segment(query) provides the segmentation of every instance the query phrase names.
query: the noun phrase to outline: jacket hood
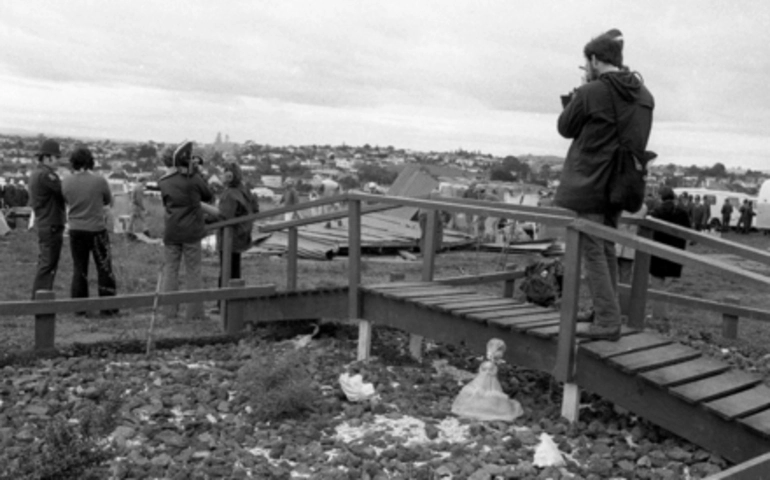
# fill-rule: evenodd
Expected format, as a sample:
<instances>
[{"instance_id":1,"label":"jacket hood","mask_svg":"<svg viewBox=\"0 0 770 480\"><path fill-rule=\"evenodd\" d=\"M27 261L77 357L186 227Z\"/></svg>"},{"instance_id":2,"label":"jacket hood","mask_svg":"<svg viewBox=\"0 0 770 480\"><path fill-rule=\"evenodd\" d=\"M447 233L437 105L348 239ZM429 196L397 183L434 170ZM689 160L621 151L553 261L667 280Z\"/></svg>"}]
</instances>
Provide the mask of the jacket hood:
<instances>
[{"instance_id":1,"label":"jacket hood","mask_svg":"<svg viewBox=\"0 0 770 480\"><path fill-rule=\"evenodd\" d=\"M638 100L643 84L643 80L641 76L638 72L624 71L612 72L603 74L600 79L613 89L623 99L627 101Z\"/></svg>"}]
</instances>

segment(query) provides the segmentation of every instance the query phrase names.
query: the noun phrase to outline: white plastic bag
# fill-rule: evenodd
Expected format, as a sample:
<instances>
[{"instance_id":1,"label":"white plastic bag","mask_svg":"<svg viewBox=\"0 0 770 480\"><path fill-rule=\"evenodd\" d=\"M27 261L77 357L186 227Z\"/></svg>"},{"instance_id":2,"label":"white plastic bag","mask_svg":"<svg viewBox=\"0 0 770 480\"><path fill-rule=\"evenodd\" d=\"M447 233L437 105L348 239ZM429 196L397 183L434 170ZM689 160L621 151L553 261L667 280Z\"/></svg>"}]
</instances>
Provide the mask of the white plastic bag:
<instances>
[{"instance_id":1,"label":"white plastic bag","mask_svg":"<svg viewBox=\"0 0 770 480\"><path fill-rule=\"evenodd\" d=\"M364 383L362 375L358 374L352 376L347 373L342 373L339 378L340 385L347 399L352 402L358 402L373 398L375 395L375 390L373 384L369 383Z\"/></svg>"}]
</instances>

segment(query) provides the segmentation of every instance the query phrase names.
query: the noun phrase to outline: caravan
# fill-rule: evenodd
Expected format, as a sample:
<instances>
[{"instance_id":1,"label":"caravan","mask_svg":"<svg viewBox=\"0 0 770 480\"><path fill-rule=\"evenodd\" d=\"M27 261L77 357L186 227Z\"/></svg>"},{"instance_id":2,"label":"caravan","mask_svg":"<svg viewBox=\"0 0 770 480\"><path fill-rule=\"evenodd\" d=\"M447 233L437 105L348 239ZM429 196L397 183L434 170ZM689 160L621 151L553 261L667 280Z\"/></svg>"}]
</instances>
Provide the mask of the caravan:
<instances>
[{"instance_id":1,"label":"caravan","mask_svg":"<svg viewBox=\"0 0 770 480\"><path fill-rule=\"evenodd\" d=\"M756 207L758 204L758 198L744 193L731 191L713 190L701 188L675 188L674 191L678 199L681 194L685 192L692 197L699 196L710 203L710 217L709 224L712 228L719 229L722 227L722 221L721 210L726 199L733 207L733 212L731 216L729 226L733 228L737 226L740 215L739 210L744 200L749 200ZM753 227L757 228L758 217L754 217Z\"/></svg>"},{"instance_id":2,"label":"caravan","mask_svg":"<svg viewBox=\"0 0 770 480\"><path fill-rule=\"evenodd\" d=\"M754 227L762 231L767 235L770 231L770 180L765 180L760 188L758 197L755 206L756 215L754 219Z\"/></svg>"}]
</instances>

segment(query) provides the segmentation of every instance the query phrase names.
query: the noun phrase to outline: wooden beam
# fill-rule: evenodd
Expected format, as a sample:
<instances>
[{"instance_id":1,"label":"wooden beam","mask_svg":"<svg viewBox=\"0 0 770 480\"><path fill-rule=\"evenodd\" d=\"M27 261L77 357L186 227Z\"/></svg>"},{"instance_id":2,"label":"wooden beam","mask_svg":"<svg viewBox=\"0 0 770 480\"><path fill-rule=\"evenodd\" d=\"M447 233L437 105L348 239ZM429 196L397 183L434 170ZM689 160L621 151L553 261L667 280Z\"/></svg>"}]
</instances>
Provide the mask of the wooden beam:
<instances>
[{"instance_id":1,"label":"wooden beam","mask_svg":"<svg viewBox=\"0 0 770 480\"><path fill-rule=\"evenodd\" d=\"M651 257L649 253L639 250L635 250L632 278L632 285L629 299L628 310L628 326L637 329L642 329L644 327L649 279L649 272ZM653 232L648 228L641 226L637 228L637 234L640 238L651 239Z\"/></svg>"},{"instance_id":2,"label":"wooden beam","mask_svg":"<svg viewBox=\"0 0 770 480\"><path fill-rule=\"evenodd\" d=\"M245 326L245 313L246 301L242 299L235 299L224 302L226 315L224 313L223 316L225 325L224 332L230 335L235 335L243 333ZM245 286L245 281L242 279L231 279L228 285L232 288L241 288Z\"/></svg>"},{"instance_id":3,"label":"wooden beam","mask_svg":"<svg viewBox=\"0 0 770 480\"><path fill-rule=\"evenodd\" d=\"M35 324L34 335L35 339L34 346L35 351L41 352L46 351L51 351L55 349L55 331L56 317L55 313L48 313L46 314L38 314L35 318ZM55 295L54 291L40 290L35 293L35 301L51 301L55 300Z\"/></svg>"},{"instance_id":4,"label":"wooden beam","mask_svg":"<svg viewBox=\"0 0 770 480\"><path fill-rule=\"evenodd\" d=\"M675 262L690 267L702 268L708 271L714 272L722 277L743 282L747 281L765 288L770 288L770 277L753 272L713 259L705 258L699 255L646 239L592 222L582 219L578 219L573 222L573 226L583 233L631 247Z\"/></svg>"},{"instance_id":5,"label":"wooden beam","mask_svg":"<svg viewBox=\"0 0 770 480\"><path fill-rule=\"evenodd\" d=\"M563 227L573 222L573 216L545 214L535 212L513 211L507 208L501 208L499 203L489 202L487 207L450 203L445 201L429 200L405 197L374 195L353 192L348 194L349 198L353 198L363 201L368 201L427 209L433 209L451 212L468 213L490 217L505 218L522 221L530 221L552 226Z\"/></svg>"},{"instance_id":6,"label":"wooden beam","mask_svg":"<svg viewBox=\"0 0 770 480\"><path fill-rule=\"evenodd\" d=\"M473 275L441 278L433 280L439 283L450 285L478 285L487 283L508 282L523 278L525 275L523 270L509 270L502 272L486 273L474 276Z\"/></svg>"},{"instance_id":7,"label":"wooden beam","mask_svg":"<svg viewBox=\"0 0 770 480\"><path fill-rule=\"evenodd\" d=\"M341 210L316 216L287 221L268 224L259 226L259 231L264 233L283 230L292 227L296 227L321 223L325 223L334 220L340 220L349 216L349 212L345 210ZM375 205L363 207L361 213L363 215L385 211L399 208L398 205ZM305 204L299 204L304 206Z\"/></svg>"},{"instance_id":8,"label":"wooden beam","mask_svg":"<svg viewBox=\"0 0 770 480\"><path fill-rule=\"evenodd\" d=\"M548 207L521 205L502 202L493 202L481 200L464 198L445 197L438 194L432 194L424 198L427 199L456 204L465 205L469 205L483 207L494 205L498 208L504 209L513 212L520 212L544 214L576 218L575 212L565 209L557 207Z\"/></svg>"},{"instance_id":9,"label":"wooden beam","mask_svg":"<svg viewBox=\"0 0 770 480\"><path fill-rule=\"evenodd\" d=\"M437 244L438 211L431 209L426 212L427 216L423 232L422 233L423 242L421 246L422 260L421 280L424 282L433 282ZM419 361L422 359L422 353L423 337L419 335L410 334L409 350L412 357Z\"/></svg>"},{"instance_id":10,"label":"wooden beam","mask_svg":"<svg viewBox=\"0 0 770 480\"><path fill-rule=\"evenodd\" d=\"M361 284L361 202L357 200L350 200L348 204L348 282L349 294L348 317L351 321L357 321L359 329L357 359L366 361L370 357L372 326L370 322L362 319L360 282Z\"/></svg>"},{"instance_id":11,"label":"wooden beam","mask_svg":"<svg viewBox=\"0 0 770 480\"><path fill-rule=\"evenodd\" d=\"M223 244L219 246L222 252L218 252L221 256L221 281L220 288L229 286L232 275L232 258L233 248L234 226L228 226L223 229L221 240ZM226 322L227 316L227 302L220 302L220 313L223 323Z\"/></svg>"},{"instance_id":12,"label":"wooden beam","mask_svg":"<svg viewBox=\"0 0 770 480\"><path fill-rule=\"evenodd\" d=\"M557 360L554 375L557 381L571 384L575 369L575 354L576 344L575 340L576 324L576 318L578 311L578 306L581 268L582 236L578 230L571 228L567 228L566 233L563 286L562 295L560 328L559 332Z\"/></svg>"},{"instance_id":13,"label":"wooden beam","mask_svg":"<svg viewBox=\"0 0 770 480\"><path fill-rule=\"evenodd\" d=\"M770 453L765 453L714 475L705 478L704 480L770 480Z\"/></svg>"},{"instance_id":14,"label":"wooden beam","mask_svg":"<svg viewBox=\"0 0 770 480\"><path fill-rule=\"evenodd\" d=\"M297 227L290 227L288 231L287 271L287 291L294 291L297 289L298 275L298 231Z\"/></svg>"},{"instance_id":15,"label":"wooden beam","mask_svg":"<svg viewBox=\"0 0 770 480\"><path fill-rule=\"evenodd\" d=\"M70 313L82 311L124 309L147 307L152 307L156 296L155 293L136 294L108 297L49 300L4 302L0 304L0 316L17 316ZM158 305L173 305L182 303L242 299L268 295L275 292L275 285L262 285L245 287L237 289L229 288L170 292L158 294Z\"/></svg>"}]
</instances>

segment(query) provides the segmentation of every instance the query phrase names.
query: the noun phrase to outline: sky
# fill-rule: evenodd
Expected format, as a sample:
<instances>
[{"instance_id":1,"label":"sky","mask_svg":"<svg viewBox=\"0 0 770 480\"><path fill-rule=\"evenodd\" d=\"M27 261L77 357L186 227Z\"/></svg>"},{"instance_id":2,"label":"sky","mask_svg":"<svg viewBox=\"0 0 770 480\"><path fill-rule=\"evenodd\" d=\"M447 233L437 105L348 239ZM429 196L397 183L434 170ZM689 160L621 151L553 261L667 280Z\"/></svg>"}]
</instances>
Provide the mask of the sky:
<instances>
[{"instance_id":1,"label":"sky","mask_svg":"<svg viewBox=\"0 0 770 480\"><path fill-rule=\"evenodd\" d=\"M708 166L720 161L729 168L770 169L770 3L762 0L593 1L517 0L309 0L305 1L99 0L2 0L0 8L0 131L65 136L168 142L193 141L211 143L220 131L233 141L275 145L384 145L426 151L470 150L500 155L564 155L570 143L555 131L561 107L559 97L580 84L583 46L593 37L613 27L624 32L624 64L641 73L656 102L653 130L648 148L660 154L657 163Z\"/></svg>"}]
</instances>

